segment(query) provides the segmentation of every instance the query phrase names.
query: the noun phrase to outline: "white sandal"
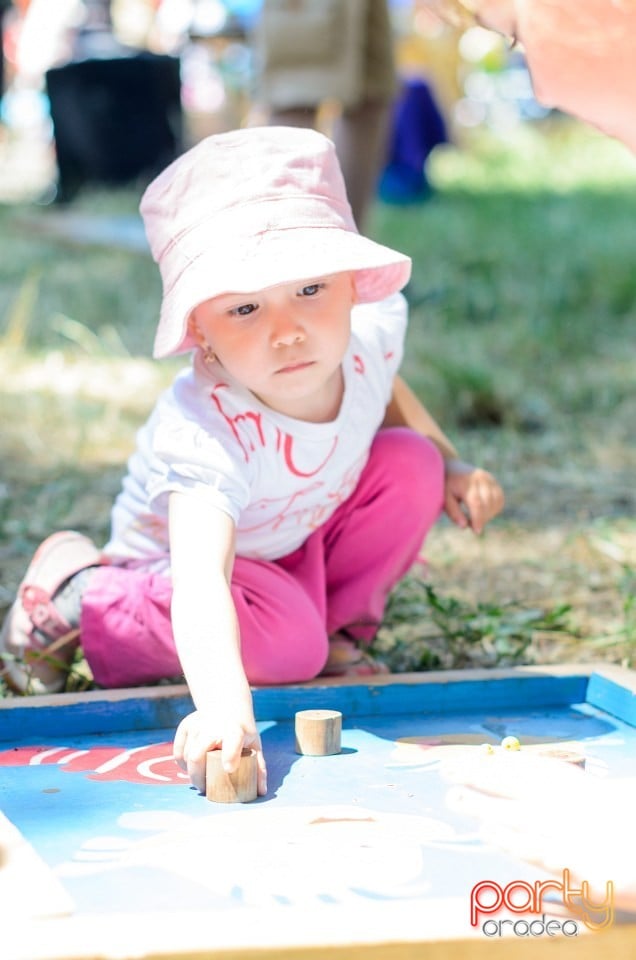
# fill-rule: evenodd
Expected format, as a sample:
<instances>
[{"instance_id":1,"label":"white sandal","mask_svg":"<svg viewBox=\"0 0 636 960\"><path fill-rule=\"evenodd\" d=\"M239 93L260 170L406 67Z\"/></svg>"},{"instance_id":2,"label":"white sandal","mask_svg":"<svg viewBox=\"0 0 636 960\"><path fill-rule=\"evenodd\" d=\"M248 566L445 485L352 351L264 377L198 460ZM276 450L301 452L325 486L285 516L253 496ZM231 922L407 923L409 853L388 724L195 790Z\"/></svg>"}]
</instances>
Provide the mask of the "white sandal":
<instances>
[{"instance_id":1,"label":"white sandal","mask_svg":"<svg viewBox=\"0 0 636 960\"><path fill-rule=\"evenodd\" d=\"M0 675L15 692L42 694L58 692L64 688L70 664L79 641L79 629L70 625L61 615L52 601L52 597L67 580L86 567L98 565L102 556L90 539L74 531L62 531L47 538L37 550L18 590L17 597L5 620L0 637L0 660L5 663ZM41 635L46 635L48 642Z\"/></svg>"}]
</instances>

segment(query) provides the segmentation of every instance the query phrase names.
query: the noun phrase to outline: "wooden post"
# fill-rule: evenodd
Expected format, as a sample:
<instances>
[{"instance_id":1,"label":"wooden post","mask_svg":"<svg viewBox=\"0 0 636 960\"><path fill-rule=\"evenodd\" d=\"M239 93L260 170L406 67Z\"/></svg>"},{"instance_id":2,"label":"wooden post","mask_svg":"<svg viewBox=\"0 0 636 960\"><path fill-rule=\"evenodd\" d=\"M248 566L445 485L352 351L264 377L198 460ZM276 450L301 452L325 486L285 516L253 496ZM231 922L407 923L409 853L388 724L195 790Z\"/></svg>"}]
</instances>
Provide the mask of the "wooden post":
<instances>
[{"instance_id":1,"label":"wooden post","mask_svg":"<svg viewBox=\"0 0 636 960\"><path fill-rule=\"evenodd\" d=\"M341 753L341 737L342 715L339 711L329 710L310 709L299 711L295 714L295 744L296 752L304 755L315 756L326 756Z\"/></svg>"},{"instance_id":2,"label":"wooden post","mask_svg":"<svg viewBox=\"0 0 636 960\"><path fill-rule=\"evenodd\" d=\"M256 751L252 749L243 749L239 765L236 771L228 774L223 768L221 760L222 753L220 749L208 751L206 761L206 798L211 801L223 803L250 802L257 797L257 764Z\"/></svg>"}]
</instances>

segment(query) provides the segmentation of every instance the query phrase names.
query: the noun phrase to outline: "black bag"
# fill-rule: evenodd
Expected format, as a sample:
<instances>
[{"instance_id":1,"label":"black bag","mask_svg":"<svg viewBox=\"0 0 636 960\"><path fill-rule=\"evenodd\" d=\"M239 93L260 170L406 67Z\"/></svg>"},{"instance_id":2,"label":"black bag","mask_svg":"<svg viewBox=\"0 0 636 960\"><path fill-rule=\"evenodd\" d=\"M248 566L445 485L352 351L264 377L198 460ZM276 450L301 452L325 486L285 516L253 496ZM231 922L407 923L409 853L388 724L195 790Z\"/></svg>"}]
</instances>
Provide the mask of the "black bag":
<instances>
[{"instance_id":1,"label":"black bag","mask_svg":"<svg viewBox=\"0 0 636 960\"><path fill-rule=\"evenodd\" d=\"M182 112L180 96L180 63L178 58L142 52L111 59L84 59L49 69L46 74L46 86L51 112L59 177L57 200L71 200L83 184L92 182L108 185L126 184L144 176L150 179L178 155L182 144Z\"/></svg>"}]
</instances>

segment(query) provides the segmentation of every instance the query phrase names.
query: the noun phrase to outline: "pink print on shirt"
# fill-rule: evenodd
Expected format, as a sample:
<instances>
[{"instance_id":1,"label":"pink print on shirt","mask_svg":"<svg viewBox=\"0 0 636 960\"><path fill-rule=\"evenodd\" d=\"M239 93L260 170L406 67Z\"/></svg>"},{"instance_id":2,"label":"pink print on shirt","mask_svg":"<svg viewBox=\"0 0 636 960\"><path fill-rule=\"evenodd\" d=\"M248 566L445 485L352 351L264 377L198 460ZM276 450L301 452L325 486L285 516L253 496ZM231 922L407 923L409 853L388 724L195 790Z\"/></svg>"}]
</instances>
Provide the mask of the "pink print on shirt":
<instances>
[{"instance_id":1,"label":"pink print on shirt","mask_svg":"<svg viewBox=\"0 0 636 960\"><path fill-rule=\"evenodd\" d=\"M318 466L308 471L301 471L295 464L293 460L293 446L294 438L289 434L284 434L277 429L278 438L283 437L283 447L285 464L290 472L297 476L307 478L314 476L319 473L331 458L336 448L338 441L337 435L333 438L332 445L327 455ZM276 447L280 449L278 442Z\"/></svg>"},{"instance_id":2,"label":"pink print on shirt","mask_svg":"<svg viewBox=\"0 0 636 960\"><path fill-rule=\"evenodd\" d=\"M325 523L337 508L351 495L357 484L364 462L364 458L348 470L341 479L337 489L324 494L319 502L310 499L309 505L306 499L325 486L319 482L315 482L285 497L277 498L264 498L252 504L243 516L240 527L242 533L252 533L256 531L268 529L276 531L283 525L299 527L308 531L313 531ZM262 519L257 518L260 512Z\"/></svg>"},{"instance_id":3,"label":"pink print on shirt","mask_svg":"<svg viewBox=\"0 0 636 960\"><path fill-rule=\"evenodd\" d=\"M249 509L250 520L248 524L241 522L241 530L245 532L251 532L261 529L269 529L276 530L287 520L291 517L295 517L299 525L308 512L301 502L303 498L324 486L320 483L314 483L285 497L277 498L264 498L251 505ZM251 517L260 512L264 515L264 519L260 522L255 517L253 522Z\"/></svg>"},{"instance_id":4,"label":"pink print on shirt","mask_svg":"<svg viewBox=\"0 0 636 960\"><path fill-rule=\"evenodd\" d=\"M221 383L215 386L210 396L212 401L230 429L242 451L247 463L250 459L250 454L256 450L254 442L247 437L247 445L243 440L239 425L247 425L251 424L255 426L258 440L262 448L266 446L266 442L262 427L262 418L260 413L253 411L248 411L231 416L224 409L218 391L229 388L229 384Z\"/></svg>"},{"instance_id":5,"label":"pink print on shirt","mask_svg":"<svg viewBox=\"0 0 636 960\"><path fill-rule=\"evenodd\" d=\"M257 449L257 443L262 448L267 447L267 438L263 429L262 415L256 411L248 410L234 415L230 414L224 409L219 391L229 388L227 384L221 383L216 385L210 396L218 411L225 421L242 451L246 462L250 462L250 457ZM282 452L285 465L291 474L298 477L309 478L316 476L321 471L331 458L337 446L338 440L337 435L333 438L330 449L321 461L307 469L303 469L295 463L293 451L294 437L276 428L275 448L277 452ZM250 426L256 430L256 437L250 436Z\"/></svg>"}]
</instances>

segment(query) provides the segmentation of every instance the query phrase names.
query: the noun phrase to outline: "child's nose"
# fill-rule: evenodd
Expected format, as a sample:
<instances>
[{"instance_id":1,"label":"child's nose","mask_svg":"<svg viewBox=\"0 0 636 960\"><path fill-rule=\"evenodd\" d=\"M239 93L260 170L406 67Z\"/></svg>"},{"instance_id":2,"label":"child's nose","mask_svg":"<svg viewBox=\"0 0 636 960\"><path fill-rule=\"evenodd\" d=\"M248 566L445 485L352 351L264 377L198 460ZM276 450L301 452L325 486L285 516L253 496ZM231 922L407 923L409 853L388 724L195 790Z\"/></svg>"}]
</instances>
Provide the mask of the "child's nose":
<instances>
[{"instance_id":1,"label":"child's nose","mask_svg":"<svg viewBox=\"0 0 636 960\"><path fill-rule=\"evenodd\" d=\"M272 342L275 347L284 346L288 346L302 342L305 338L305 333L301 324L293 314L281 314L273 321L272 338Z\"/></svg>"}]
</instances>

